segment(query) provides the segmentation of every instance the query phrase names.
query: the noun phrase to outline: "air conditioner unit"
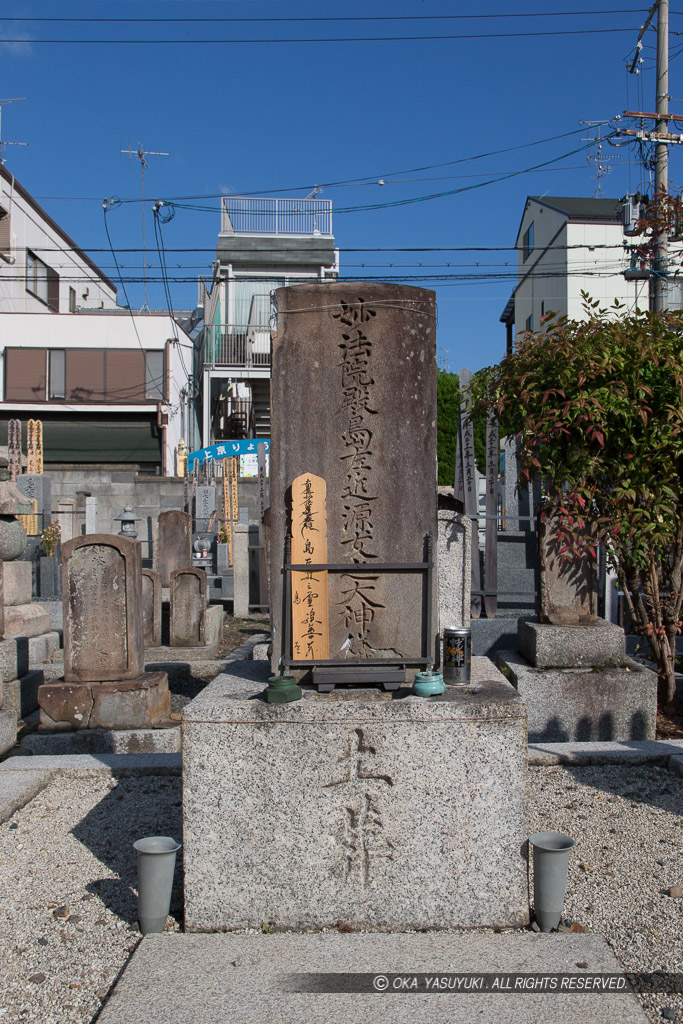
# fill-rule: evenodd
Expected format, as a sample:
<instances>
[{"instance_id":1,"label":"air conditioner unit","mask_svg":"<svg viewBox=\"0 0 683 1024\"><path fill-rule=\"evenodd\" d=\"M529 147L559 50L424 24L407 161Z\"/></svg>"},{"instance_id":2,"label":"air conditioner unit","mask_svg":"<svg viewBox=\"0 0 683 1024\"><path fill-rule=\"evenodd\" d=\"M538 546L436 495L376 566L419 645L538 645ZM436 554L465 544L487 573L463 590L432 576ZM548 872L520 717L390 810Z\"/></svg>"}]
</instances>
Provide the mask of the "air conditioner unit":
<instances>
[{"instance_id":1,"label":"air conditioner unit","mask_svg":"<svg viewBox=\"0 0 683 1024\"><path fill-rule=\"evenodd\" d=\"M648 196L644 196L639 193L626 195L621 201L622 205L623 223L623 231L625 235L630 236L638 235L643 233L642 221L645 219L649 200Z\"/></svg>"}]
</instances>

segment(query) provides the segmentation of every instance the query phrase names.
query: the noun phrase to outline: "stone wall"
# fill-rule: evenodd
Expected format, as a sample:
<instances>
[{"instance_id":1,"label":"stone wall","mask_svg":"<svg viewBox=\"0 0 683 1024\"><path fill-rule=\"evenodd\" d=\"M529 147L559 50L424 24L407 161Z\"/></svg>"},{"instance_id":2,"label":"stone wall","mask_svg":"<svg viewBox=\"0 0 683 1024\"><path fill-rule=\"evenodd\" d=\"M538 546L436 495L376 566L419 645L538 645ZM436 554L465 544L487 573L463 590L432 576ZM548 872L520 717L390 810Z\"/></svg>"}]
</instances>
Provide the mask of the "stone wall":
<instances>
[{"instance_id":1,"label":"stone wall","mask_svg":"<svg viewBox=\"0 0 683 1024\"><path fill-rule=\"evenodd\" d=\"M76 502L74 537L84 532L85 518L85 496L78 491L86 491L98 498L98 533L119 533L120 523L115 520L126 505L130 505L141 521L137 524L138 538L143 544L143 564L153 559L153 546L159 513L167 509L183 509L183 479L178 477L164 477L138 472L136 466L110 465L99 469L88 467L81 468L68 464L50 464L45 466L45 471L52 479L52 512L57 512L59 500L71 500ZM239 509L247 508L249 521L256 522L258 514L258 484L256 479L244 479L239 482Z\"/></svg>"}]
</instances>

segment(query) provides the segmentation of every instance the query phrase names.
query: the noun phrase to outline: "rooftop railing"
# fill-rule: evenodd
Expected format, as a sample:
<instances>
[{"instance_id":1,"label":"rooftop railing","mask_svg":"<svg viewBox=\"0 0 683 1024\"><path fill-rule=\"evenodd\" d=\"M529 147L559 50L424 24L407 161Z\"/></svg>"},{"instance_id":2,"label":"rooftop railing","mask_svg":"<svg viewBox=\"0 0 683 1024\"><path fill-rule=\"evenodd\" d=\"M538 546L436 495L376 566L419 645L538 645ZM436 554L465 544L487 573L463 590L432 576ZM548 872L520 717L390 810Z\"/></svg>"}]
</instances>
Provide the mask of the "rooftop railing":
<instances>
[{"instance_id":1,"label":"rooftop railing","mask_svg":"<svg viewBox=\"0 0 683 1024\"><path fill-rule=\"evenodd\" d=\"M332 237L332 200L263 198L225 196L221 200L221 234L282 235L301 235Z\"/></svg>"},{"instance_id":2,"label":"rooftop railing","mask_svg":"<svg viewBox=\"0 0 683 1024\"><path fill-rule=\"evenodd\" d=\"M219 325L210 325L205 328L204 343L204 365L245 368L266 368L270 366L270 327L259 325Z\"/></svg>"}]
</instances>

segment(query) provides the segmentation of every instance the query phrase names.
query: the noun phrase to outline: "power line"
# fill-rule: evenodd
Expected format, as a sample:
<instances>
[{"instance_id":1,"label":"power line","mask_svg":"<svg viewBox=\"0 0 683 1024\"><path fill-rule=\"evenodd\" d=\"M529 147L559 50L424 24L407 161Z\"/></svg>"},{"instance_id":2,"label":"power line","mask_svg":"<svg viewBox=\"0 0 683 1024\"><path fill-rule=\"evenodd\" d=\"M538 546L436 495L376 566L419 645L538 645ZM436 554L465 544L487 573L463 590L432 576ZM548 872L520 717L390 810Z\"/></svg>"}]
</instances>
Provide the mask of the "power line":
<instances>
[{"instance_id":1,"label":"power line","mask_svg":"<svg viewBox=\"0 0 683 1024\"><path fill-rule=\"evenodd\" d=\"M584 16L619 14L642 14L646 9L637 9L624 9L548 12L518 12L498 14L488 14L376 16L300 17L265 17L248 18L244 17L184 18L149 18L145 17L131 18L111 18L85 17L77 18L55 17L0 17L0 22L63 23L125 23L129 24L148 23L177 23L181 24L202 23L220 24L227 23L256 23L261 24L282 23L365 22L407 21L439 21L505 19L531 17L535 19L541 17Z\"/></svg>"},{"instance_id":2,"label":"power line","mask_svg":"<svg viewBox=\"0 0 683 1024\"><path fill-rule=\"evenodd\" d=\"M271 38L207 39L114 39L32 38L1 38L0 43L8 44L107 45L142 45L146 46L165 45L180 45L186 47L192 45L287 44L384 42L397 41L405 42L422 41L445 41L499 38L503 39L570 36L634 32L633 28L602 28L569 30L459 34L411 36L335 37Z\"/></svg>"}]
</instances>

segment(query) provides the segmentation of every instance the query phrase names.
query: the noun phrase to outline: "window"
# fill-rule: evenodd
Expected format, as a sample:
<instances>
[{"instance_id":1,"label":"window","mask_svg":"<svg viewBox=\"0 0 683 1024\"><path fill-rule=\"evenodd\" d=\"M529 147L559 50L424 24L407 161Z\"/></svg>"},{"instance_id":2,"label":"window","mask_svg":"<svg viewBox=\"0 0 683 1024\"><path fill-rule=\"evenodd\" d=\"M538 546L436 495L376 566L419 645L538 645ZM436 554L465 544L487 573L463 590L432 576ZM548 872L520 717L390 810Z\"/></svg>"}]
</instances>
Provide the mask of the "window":
<instances>
[{"instance_id":1,"label":"window","mask_svg":"<svg viewBox=\"0 0 683 1024\"><path fill-rule=\"evenodd\" d=\"M49 390L48 395L49 399L64 399L66 394L66 354L64 350L49 350Z\"/></svg>"},{"instance_id":2,"label":"window","mask_svg":"<svg viewBox=\"0 0 683 1024\"><path fill-rule=\"evenodd\" d=\"M163 351L145 351L145 394L146 398L161 401L165 399L164 360L164 355Z\"/></svg>"},{"instance_id":3,"label":"window","mask_svg":"<svg viewBox=\"0 0 683 1024\"><path fill-rule=\"evenodd\" d=\"M44 263L29 250L26 252L26 287L28 291L54 311L59 312L59 275Z\"/></svg>"},{"instance_id":4,"label":"window","mask_svg":"<svg viewBox=\"0 0 683 1024\"><path fill-rule=\"evenodd\" d=\"M523 236L523 261L526 261L533 250L534 246L534 223L532 222L527 229Z\"/></svg>"},{"instance_id":5,"label":"window","mask_svg":"<svg viewBox=\"0 0 683 1024\"><path fill-rule=\"evenodd\" d=\"M74 288L69 287L69 313L75 313L77 308L76 301L76 292Z\"/></svg>"},{"instance_id":6,"label":"window","mask_svg":"<svg viewBox=\"0 0 683 1024\"><path fill-rule=\"evenodd\" d=\"M529 332L533 332L533 314L526 318L525 325L525 330Z\"/></svg>"}]
</instances>

